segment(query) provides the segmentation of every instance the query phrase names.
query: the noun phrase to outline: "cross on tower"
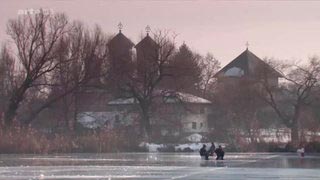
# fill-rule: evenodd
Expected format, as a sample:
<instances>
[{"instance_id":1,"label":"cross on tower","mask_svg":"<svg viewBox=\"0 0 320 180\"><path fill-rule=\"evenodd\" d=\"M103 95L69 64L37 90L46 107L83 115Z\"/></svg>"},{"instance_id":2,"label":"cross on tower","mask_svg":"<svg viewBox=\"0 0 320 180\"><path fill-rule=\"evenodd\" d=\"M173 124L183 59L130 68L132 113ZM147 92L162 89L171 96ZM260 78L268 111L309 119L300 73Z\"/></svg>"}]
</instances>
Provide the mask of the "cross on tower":
<instances>
[{"instance_id":1,"label":"cross on tower","mask_svg":"<svg viewBox=\"0 0 320 180\"><path fill-rule=\"evenodd\" d=\"M246 45L246 49L248 50L249 45L248 40L245 45Z\"/></svg>"},{"instance_id":2,"label":"cross on tower","mask_svg":"<svg viewBox=\"0 0 320 180\"><path fill-rule=\"evenodd\" d=\"M119 32L121 32L121 31L123 27L122 23L120 21L118 25Z\"/></svg>"},{"instance_id":3,"label":"cross on tower","mask_svg":"<svg viewBox=\"0 0 320 180\"><path fill-rule=\"evenodd\" d=\"M151 30L150 26L148 24L145 29L147 33L148 36L149 34L149 33Z\"/></svg>"}]
</instances>

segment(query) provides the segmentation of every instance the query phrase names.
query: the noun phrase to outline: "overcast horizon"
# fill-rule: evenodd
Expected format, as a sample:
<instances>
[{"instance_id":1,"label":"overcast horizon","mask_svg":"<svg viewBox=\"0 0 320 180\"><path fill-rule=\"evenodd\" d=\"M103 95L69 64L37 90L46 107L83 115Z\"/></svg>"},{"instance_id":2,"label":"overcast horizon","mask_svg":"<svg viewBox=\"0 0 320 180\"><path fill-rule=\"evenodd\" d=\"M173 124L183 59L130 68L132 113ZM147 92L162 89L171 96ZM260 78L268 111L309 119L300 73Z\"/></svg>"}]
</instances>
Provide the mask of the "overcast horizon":
<instances>
[{"instance_id":1,"label":"overcast horizon","mask_svg":"<svg viewBox=\"0 0 320 180\"><path fill-rule=\"evenodd\" d=\"M284 60L305 60L309 57L315 55L320 56L320 38L319 34L320 26L320 2L312 1L241 1L191 1L147 1L143 0L123 1L110 1L94 0L90 1L74 0L28 0L24 1L12 0L9 1L3 0L0 3L0 40L2 44L9 39L6 35L6 24L9 19L18 17L18 10L46 8L51 9L55 12L64 12L72 19L80 20L92 27L97 23L107 34L113 34L118 32L117 24L121 21L124 26L122 32L136 44L138 41L141 33L145 33L145 26L150 25L151 29L168 29L178 34L177 41L178 46L184 42L194 50L204 55L208 52L212 53L224 65L232 60L246 49L246 42L249 41L249 49L254 53L261 58L268 57Z\"/></svg>"}]
</instances>

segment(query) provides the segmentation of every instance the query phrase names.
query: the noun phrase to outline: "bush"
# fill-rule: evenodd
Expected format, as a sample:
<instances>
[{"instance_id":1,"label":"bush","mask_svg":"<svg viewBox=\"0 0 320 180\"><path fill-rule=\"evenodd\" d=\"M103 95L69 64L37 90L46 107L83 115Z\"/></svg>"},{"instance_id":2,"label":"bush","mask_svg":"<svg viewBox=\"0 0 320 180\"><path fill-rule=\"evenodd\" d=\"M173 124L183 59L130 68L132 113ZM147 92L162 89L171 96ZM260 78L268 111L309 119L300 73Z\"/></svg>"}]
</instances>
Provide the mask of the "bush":
<instances>
[{"instance_id":1,"label":"bush","mask_svg":"<svg viewBox=\"0 0 320 180\"><path fill-rule=\"evenodd\" d=\"M187 147L183 149L182 152L194 152L194 150L193 150L189 147Z\"/></svg>"},{"instance_id":2,"label":"bush","mask_svg":"<svg viewBox=\"0 0 320 180\"><path fill-rule=\"evenodd\" d=\"M269 143L268 148L268 152L285 152L288 151L284 148L286 147L282 145L284 144L274 143Z\"/></svg>"},{"instance_id":3,"label":"bush","mask_svg":"<svg viewBox=\"0 0 320 180\"><path fill-rule=\"evenodd\" d=\"M166 146L156 149L160 152L175 152L175 148L174 145L169 145L171 144L167 145L164 145Z\"/></svg>"},{"instance_id":4,"label":"bush","mask_svg":"<svg viewBox=\"0 0 320 180\"><path fill-rule=\"evenodd\" d=\"M253 142L255 143L241 144L241 146L236 144L228 144L230 145L226 146L225 151L234 152L286 152L288 147L284 147L284 145L279 143L271 142L270 143L264 142Z\"/></svg>"},{"instance_id":5,"label":"bush","mask_svg":"<svg viewBox=\"0 0 320 180\"><path fill-rule=\"evenodd\" d=\"M238 148L240 147L235 144L234 143L230 144L223 149L227 152L239 152L243 151L243 148Z\"/></svg>"},{"instance_id":6,"label":"bush","mask_svg":"<svg viewBox=\"0 0 320 180\"><path fill-rule=\"evenodd\" d=\"M46 134L31 128L14 127L9 129L0 129L0 135L1 139L0 144L0 153L30 153L34 154L43 153L63 153L86 152L97 153L106 152L141 151L141 148L138 147L138 142L139 140L136 135L132 134L128 134L127 131L116 130L106 130L90 131L83 133L75 133L77 132L69 133L64 133Z\"/></svg>"},{"instance_id":7,"label":"bush","mask_svg":"<svg viewBox=\"0 0 320 180\"><path fill-rule=\"evenodd\" d=\"M286 144L285 149L286 152L296 152L297 150L297 149L293 143L291 142L290 142Z\"/></svg>"},{"instance_id":8,"label":"bush","mask_svg":"<svg viewBox=\"0 0 320 180\"><path fill-rule=\"evenodd\" d=\"M305 151L309 153L320 153L320 142L310 142L306 144L305 147Z\"/></svg>"}]
</instances>

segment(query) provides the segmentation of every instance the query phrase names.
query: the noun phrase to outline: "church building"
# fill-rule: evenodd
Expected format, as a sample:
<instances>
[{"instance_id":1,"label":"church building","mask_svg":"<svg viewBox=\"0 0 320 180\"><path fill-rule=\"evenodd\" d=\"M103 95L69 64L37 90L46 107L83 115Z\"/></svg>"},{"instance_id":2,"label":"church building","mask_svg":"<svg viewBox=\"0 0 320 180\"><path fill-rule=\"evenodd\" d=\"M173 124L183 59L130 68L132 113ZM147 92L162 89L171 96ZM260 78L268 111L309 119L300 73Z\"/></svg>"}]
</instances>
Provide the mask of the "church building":
<instances>
[{"instance_id":1,"label":"church building","mask_svg":"<svg viewBox=\"0 0 320 180\"><path fill-rule=\"evenodd\" d=\"M92 129L99 128L110 128L125 127L131 129L137 129L138 132L139 105L137 100L119 89L123 83L127 83L132 76L143 82L152 73L157 73L157 62L159 54L159 46L154 39L149 36L150 27L146 28L146 36L136 45L122 33L122 27L120 23L119 28L119 33L112 38L107 45L109 56L110 65L109 73L110 77L105 83L112 89L103 90L103 88L87 88L81 92L81 98L78 104L79 110L77 118L78 123L84 127ZM208 132L207 123L207 118L210 111L211 101L193 95L180 92L173 92L162 90L158 86L154 92L155 99L150 118L153 129L153 133L163 136L181 136L197 133L204 134Z\"/></svg>"},{"instance_id":2,"label":"church building","mask_svg":"<svg viewBox=\"0 0 320 180\"><path fill-rule=\"evenodd\" d=\"M269 85L274 86L278 86L278 82L282 75L278 72L276 70L253 53L247 48L246 50L216 73L215 75L220 85L225 84L236 84L241 80L247 80L253 82L257 82L263 79L268 81Z\"/></svg>"}]
</instances>

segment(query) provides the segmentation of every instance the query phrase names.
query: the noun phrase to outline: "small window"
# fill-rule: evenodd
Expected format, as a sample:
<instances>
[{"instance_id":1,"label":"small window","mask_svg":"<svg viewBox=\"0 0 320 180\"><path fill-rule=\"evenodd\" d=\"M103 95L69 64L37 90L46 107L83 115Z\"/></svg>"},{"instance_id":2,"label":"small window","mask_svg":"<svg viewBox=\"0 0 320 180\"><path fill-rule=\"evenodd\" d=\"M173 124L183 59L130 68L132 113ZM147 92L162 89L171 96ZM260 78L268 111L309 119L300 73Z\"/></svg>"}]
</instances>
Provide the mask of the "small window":
<instances>
[{"instance_id":1,"label":"small window","mask_svg":"<svg viewBox=\"0 0 320 180\"><path fill-rule=\"evenodd\" d=\"M196 122L192 122L192 129L197 129L197 125Z\"/></svg>"},{"instance_id":2,"label":"small window","mask_svg":"<svg viewBox=\"0 0 320 180\"><path fill-rule=\"evenodd\" d=\"M203 126L203 123L200 123L200 128L204 127Z\"/></svg>"},{"instance_id":3,"label":"small window","mask_svg":"<svg viewBox=\"0 0 320 180\"><path fill-rule=\"evenodd\" d=\"M205 108L204 107L200 107L200 113L205 113Z\"/></svg>"}]
</instances>

